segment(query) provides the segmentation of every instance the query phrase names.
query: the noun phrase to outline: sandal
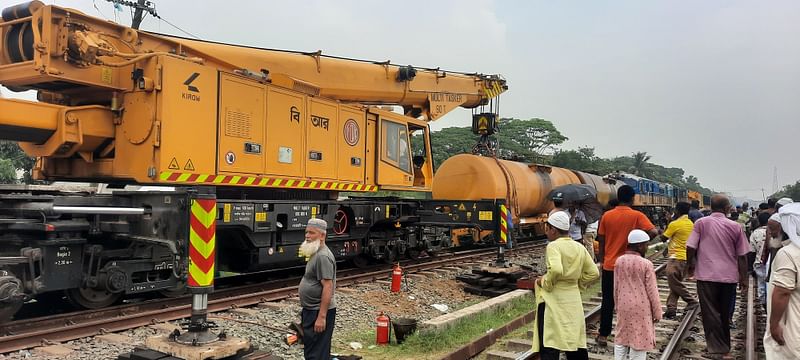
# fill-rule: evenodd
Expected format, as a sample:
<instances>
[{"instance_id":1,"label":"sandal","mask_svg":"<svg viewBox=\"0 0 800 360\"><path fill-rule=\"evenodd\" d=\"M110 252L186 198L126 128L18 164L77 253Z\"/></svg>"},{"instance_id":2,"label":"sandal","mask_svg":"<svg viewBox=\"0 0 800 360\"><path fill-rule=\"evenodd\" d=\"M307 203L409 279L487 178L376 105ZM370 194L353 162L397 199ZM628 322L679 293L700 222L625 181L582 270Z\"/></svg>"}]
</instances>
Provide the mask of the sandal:
<instances>
[{"instance_id":1,"label":"sandal","mask_svg":"<svg viewBox=\"0 0 800 360\"><path fill-rule=\"evenodd\" d=\"M605 337L598 335L595 340L598 346L603 347L607 347L607 337Z\"/></svg>"}]
</instances>

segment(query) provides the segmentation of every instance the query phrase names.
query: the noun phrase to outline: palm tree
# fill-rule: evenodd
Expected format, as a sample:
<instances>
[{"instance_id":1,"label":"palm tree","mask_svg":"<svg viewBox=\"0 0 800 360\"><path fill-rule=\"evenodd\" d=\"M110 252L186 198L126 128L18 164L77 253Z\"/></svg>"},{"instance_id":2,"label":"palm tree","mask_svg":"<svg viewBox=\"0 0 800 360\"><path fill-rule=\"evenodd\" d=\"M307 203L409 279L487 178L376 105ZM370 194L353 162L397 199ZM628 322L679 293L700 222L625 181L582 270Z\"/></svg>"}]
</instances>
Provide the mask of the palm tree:
<instances>
[{"instance_id":1,"label":"palm tree","mask_svg":"<svg viewBox=\"0 0 800 360\"><path fill-rule=\"evenodd\" d=\"M633 162L633 166L632 164L631 171L635 174L633 175L642 176L648 162L652 157L646 153L648 152L637 152L632 155Z\"/></svg>"}]
</instances>

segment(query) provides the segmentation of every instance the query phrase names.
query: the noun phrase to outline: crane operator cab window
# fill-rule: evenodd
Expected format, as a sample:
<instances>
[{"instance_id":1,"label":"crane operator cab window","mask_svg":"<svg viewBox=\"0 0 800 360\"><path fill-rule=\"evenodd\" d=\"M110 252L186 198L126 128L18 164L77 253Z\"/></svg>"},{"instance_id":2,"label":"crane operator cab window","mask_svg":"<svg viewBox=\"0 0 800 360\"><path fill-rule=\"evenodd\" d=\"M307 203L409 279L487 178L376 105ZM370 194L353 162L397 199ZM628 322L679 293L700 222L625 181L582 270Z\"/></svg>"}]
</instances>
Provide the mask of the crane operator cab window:
<instances>
[{"instance_id":1,"label":"crane operator cab window","mask_svg":"<svg viewBox=\"0 0 800 360\"><path fill-rule=\"evenodd\" d=\"M379 176L381 185L422 188L429 188L432 178L432 168L429 160L430 152L427 145L429 141L428 129L426 125L396 122L384 118L381 123L382 129L381 133L382 147L381 155L382 165Z\"/></svg>"},{"instance_id":2,"label":"crane operator cab window","mask_svg":"<svg viewBox=\"0 0 800 360\"><path fill-rule=\"evenodd\" d=\"M389 121L384 121L384 129L386 142L385 151L385 156L388 161L400 169L407 173L412 173L410 165L410 152L408 140L408 133L405 125L400 124Z\"/></svg>"}]
</instances>

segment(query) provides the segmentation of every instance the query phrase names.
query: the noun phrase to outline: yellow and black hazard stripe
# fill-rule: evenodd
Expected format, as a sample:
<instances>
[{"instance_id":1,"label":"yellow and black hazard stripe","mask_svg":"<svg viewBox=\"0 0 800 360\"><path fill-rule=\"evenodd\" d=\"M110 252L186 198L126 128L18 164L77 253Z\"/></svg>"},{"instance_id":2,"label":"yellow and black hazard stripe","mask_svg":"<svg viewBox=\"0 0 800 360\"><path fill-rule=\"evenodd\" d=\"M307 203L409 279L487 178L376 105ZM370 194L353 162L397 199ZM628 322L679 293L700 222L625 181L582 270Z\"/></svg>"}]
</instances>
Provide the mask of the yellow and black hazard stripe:
<instances>
[{"instance_id":1,"label":"yellow and black hazard stripe","mask_svg":"<svg viewBox=\"0 0 800 360\"><path fill-rule=\"evenodd\" d=\"M255 176L213 175L189 173L166 171L160 174L160 180L164 182L175 183L208 184L206 185L230 185L260 187L269 187L299 189L309 189L366 192L374 192L378 190L377 185L370 185L329 181L320 181L287 179Z\"/></svg>"},{"instance_id":2,"label":"yellow and black hazard stripe","mask_svg":"<svg viewBox=\"0 0 800 360\"><path fill-rule=\"evenodd\" d=\"M500 82L498 81L490 81L487 87L483 88L486 95L489 99L491 99L500 95L504 90Z\"/></svg>"},{"instance_id":3,"label":"yellow and black hazard stripe","mask_svg":"<svg viewBox=\"0 0 800 360\"><path fill-rule=\"evenodd\" d=\"M189 267L187 283L188 287L208 287L213 286L215 266L216 218L216 199L193 199L192 202L190 216L189 249Z\"/></svg>"}]
</instances>

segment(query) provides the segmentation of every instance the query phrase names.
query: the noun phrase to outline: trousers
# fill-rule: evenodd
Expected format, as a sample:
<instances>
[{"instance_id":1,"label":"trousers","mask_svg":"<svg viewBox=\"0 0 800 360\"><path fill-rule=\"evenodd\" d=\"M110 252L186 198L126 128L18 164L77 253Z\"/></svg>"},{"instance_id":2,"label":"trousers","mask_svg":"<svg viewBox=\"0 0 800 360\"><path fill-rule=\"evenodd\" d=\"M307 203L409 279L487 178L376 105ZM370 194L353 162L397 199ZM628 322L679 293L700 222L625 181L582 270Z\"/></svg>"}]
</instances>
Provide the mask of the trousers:
<instances>
[{"instance_id":1,"label":"trousers","mask_svg":"<svg viewBox=\"0 0 800 360\"><path fill-rule=\"evenodd\" d=\"M708 352L714 354L722 354L729 353L731 348L730 341L730 325L732 306L736 293L737 284L733 283L722 283L697 280L697 287L702 315L702 319Z\"/></svg>"},{"instance_id":2,"label":"trousers","mask_svg":"<svg viewBox=\"0 0 800 360\"><path fill-rule=\"evenodd\" d=\"M603 269L602 271L601 286L602 295L601 310L601 323L598 335L608 337L611 333L612 329L612 325L615 307L614 296L614 272Z\"/></svg>"},{"instance_id":3,"label":"trousers","mask_svg":"<svg viewBox=\"0 0 800 360\"><path fill-rule=\"evenodd\" d=\"M539 336L539 346L540 350L539 355L540 360L560 360L560 350L552 348L545 347L543 343L544 335L544 323L545 303L539 303L537 310L537 324L536 324ZM588 360L588 350L585 348L580 348L575 351L565 351L565 353L567 360Z\"/></svg>"},{"instance_id":4,"label":"trousers","mask_svg":"<svg viewBox=\"0 0 800 360\"><path fill-rule=\"evenodd\" d=\"M647 351L641 351L622 345L614 344L614 360L647 360Z\"/></svg>"},{"instance_id":5,"label":"trousers","mask_svg":"<svg viewBox=\"0 0 800 360\"><path fill-rule=\"evenodd\" d=\"M303 330L304 356L306 360L330 360L331 341L335 323L336 309L329 309L326 315L326 325L325 329L321 334L314 331L314 325L320 310L304 309L301 314L301 319Z\"/></svg>"},{"instance_id":6,"label":"trousers","mask_svg":"<svg viewBox=\"0 0 800 360\"><path fill-rule=\"evenodd\" d=\"M583 243L589 253L590 254L593 261L596 261L596 258L594 250L594 244L596 237L596 233L591 232L587 232L586 234L585 232L583 239Z\"/></svg>"},{"instance_id":7,"label":"trousers","mask_svg":"<svg viewBox=\"0 0 800 360\"><path fill-rule=\"evenodd\" d=\"M683 281L686 275L686 270L687 266L685 260L669 259L667 265L666 272L668 283L670 290L666 305L668 310L677 310L677 303L679 297L687 303L687 306L696 304L697 301L684 284Z\"/></svg>"}]
</instances>

